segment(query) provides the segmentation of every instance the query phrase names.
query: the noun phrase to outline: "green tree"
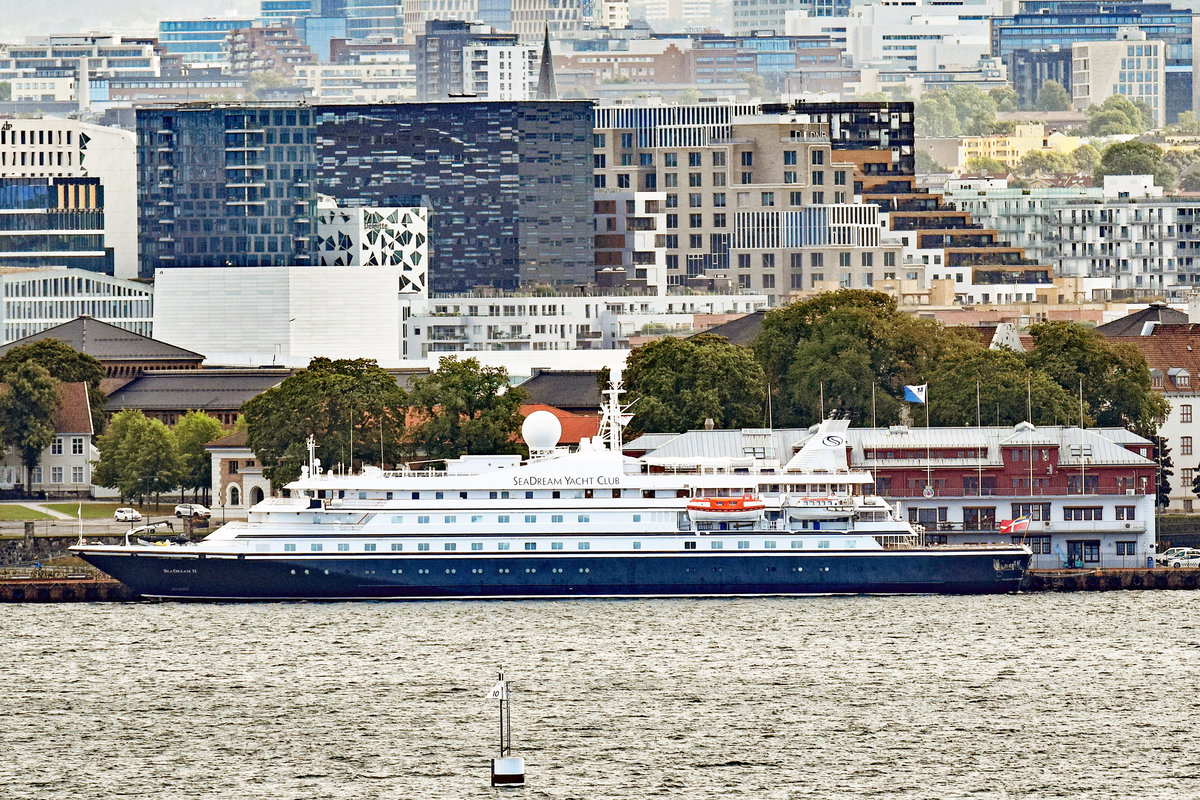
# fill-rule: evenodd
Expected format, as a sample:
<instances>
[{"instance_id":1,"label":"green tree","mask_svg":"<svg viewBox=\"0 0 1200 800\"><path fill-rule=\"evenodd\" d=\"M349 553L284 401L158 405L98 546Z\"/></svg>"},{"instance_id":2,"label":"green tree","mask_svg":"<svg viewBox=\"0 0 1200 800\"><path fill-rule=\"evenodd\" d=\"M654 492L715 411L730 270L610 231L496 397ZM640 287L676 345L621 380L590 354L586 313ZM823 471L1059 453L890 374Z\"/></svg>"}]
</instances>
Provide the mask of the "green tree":
<instances>
[{"instance_id":1,"label":"green tree","mask_svg":"<svg viewBox=\"0 0 1200 800\"><path fill-rule=\"evenodd\" d=\"M946 168L936 162L932 156L925 150L918 149L915 154L915 166L918 174L935 174L949 172Z\"/></svg>"},{"instance_id":2,"label":"green tree","mask_svg":"<svg viewBox=\"0 0 1200 800\"><path fill-rule=\"evenodd\" d=\"M978 175L989 174L1006 174L1010 171L1004 164L994 158L983 156L973 156L966 161L964 168L965 173Z\"/></svg>"},{"instance_id":3,"label":"green tree","mask_svg":"<svg viewBox=\"0 0 1200 800\"><path fill-rule=\"evenodd\" d=\"M976 86L954 86L946 93L954 107L963 135L985 135L999 132L996 120L997 106L991 96Z\"/></svg>"},{"instance_id":4,"label":"green tree","mask_svg":"<svg viewBox=\"0 0 1200 800\"><path fill-rule=\"evenodd\" d=\"M287 87L293 85L292 81L285 75L275 70L266 70L250 73L247 89L249 95L260 100L260 95L264 95L268 90Z\"/></svg>"},{"instance_id":5,"label":"green tree","mask_svg":"<svg viewBox=\"0 0 1200 800\"><path fill-rule=\"evenodd\" d=\"M1009 350L993 350L981 346L959 348L940 360L928 383L931 424L947 426L975 425L978 420L986 424L1014 425L1027 419L1031 410L1034 424L1060 423L1079 415L1073 411L1071 396L1044 373L1030 368L1022 356Z\"/></svg>"},{"instance_id":6,"label":"green tree","mask_svg":"<svg viewBox=\"0 0 1200 800\"><path fill-rule=\"evenodd\" d=\"M1047 322L1034 325L1029 329L1036 346L1027 359L1030 366L1043 372L1068 393L1076 397L1081 385L1086 415L1099 426L1130 428L1144 435L1152 434L1165 417L1169 407L1165 399L1151 390L1150 372L1144 357L1132 344L1109 342L1101 333L1072 322Z\"/></svg>"},{"instance_id":7,"label":"green tree","mask_svg":"<svg viewBox=\"0 0 1200 800\"><path fill-rule=\"evenodd\" d=\"M183 499L183 491L189 489L193 490L193 500L196 500L198 494L203 493L203 502L208 502L208 493L212 480L212 456L206 449L206 445L224 435L225 431L217 419L203 412L193 410L181 417L172 430L180 460L180 475L181 503Z\"/></svg>"},{"instance_id":8,"label":"green tree","mask_svg":"<svg viewBox=\"0 0 1200 800\"><path fill-rule=\"evenodd\" d=\"M24 491L28 495L30 473L39 464L43 450L52 443L56 435L55 416L61 404L58 390L59 382L43 367L31 361L20 364L5 376L10 389L4 404L4 442L18 453L24 467Z\"/></svg>"},{"instance_id":9,"label":"green tree","mask_svg":"<svg viewBox=\"0 0 1200 800\"><path fill-rule=\"evenodd\" d=\"M389 455L394 461L401 450L404 428L403 418L404 394L393 377L370 359L336 360L315 357L308 367L247 402L241 409L246 419L248 444L263 467L263 473L276 487L298 478L302 466L307 463L307 437L315 436L319 456L327 469L339 464L353 468L354 461L384 462Z\"/></svg>"},{"instance_id":10,"label":"green tree","mask_svg":"<svg viewBox=\"0 0 1200 800\"><path fill-rule=\"evenodd\" d=\"M56 379L62 382L83 382L88 384L88 394L93 424L97 432L103 431L106 398L101 389L101 382L105 376L105 370L101 362L91 356L76 350L66 343L57 339L47 338L12 348L0 357L0 374L9 374L19 365L28 361L42 366Z\"/></svg>"},{"instance_id":11,"label":"green tree","mask_svg":"<svg viewBox=\"0 0 1200 800\"><path fill-rule=\"evenodd\" d=\"M1105 149L1095 173L1095 180L1101 184L1105 175L1153 175L1156 184L1168 189L1175 183L1176 175L1174 171L1163 159L1163 152L1158 146L1147 142L1129 141L1114 144Z\"/></svg>"},{"instance_id":12,"label":"green tree","mask_svg":"<svg viewBox=\"0 0 1200 800\"><path fill-rule=\"evenodd\" d=\"M914 120L916 136L926 138L953 137L960 135L961 129L956 108L946 93L939 90L935 90L925 93L921 100L916 103Z\"/></svg>"},{"instance_id":13,"label":"green tree","mask_svg":"<svg viewBox=\"0 0 1200 800\"><path fill-rule=\"evenodd\" d=\"M769 311L752 347L772 387L777 425L808 425L820 420L823 402L825 415L835 410L851 417L856 425L869 425L874 416L882 425L900 421L903 385L925 382L939 359L948 351L971 344L962 332L947 330L938 323L898 312L895 299L882 293L863 290L839 290ZM872 387L877 389L873 411Z\"/></svg>"},{"instance_id":14,"label":"green tree","mask_svg":"<svg viewBox=\"0 0 1200 800\"><path fill-rule=\"evenodd\" d=\"M508 373L503 367L482 367L474 357L462 360L453 356L442 359L436 371L414 382L409 394L410 408L419 419L410 429L407 438L410 451L431 460L445 460L468 454L520 453L521 447L517 437L523 420L519 410L526 396L520 387L510 387Z\"/></svg>"},{"instance_id":15,"label":"green tree","mask_svg":"<svg viewBox=\"0 0 1200 800\"><path fill-rule=\"evenodd\" d=\"M1093 136L1134 135L1144 132L1149 126L1143 108L1123 95L1113 95L1100 104L1089 107L1086 112L1089 118L1088 133Z\"/></svg>"},{"instance_id":16,"label":"green tree","mask_svg":"<svg viewBox=\"0 0 1200 800\"><path fill-rule=\"evenodd\" d=\"M11 82L0 82L0 102L7 102L11 101Z\"/></svg>"},{"instance_id":17,"label":"green tree","mask_svg":"<svg viewBox=\"0 0 1200 800\"><path fill-rule=\"evenodd\" d=\"M695 105L701 100L701 94L697 89L689 87L678 94L678 101L680 105Z\"/></svg>"},{"instance_id":18,"label":"green tree","mask_svg":"<svg viewBox=\"0 0 1200 800\"><path fill-rule=\"evenodd\" d=\"M96 442L101 457L94 463L93 480L96 484L119 490L122 500L138 500L140 504L164 492L173 490L180 484L182 471L176 441L167 426L159 420L147 418L140 410L124 410L114 415L107 430Z\"/></svg>"},{"instance_id":19,"label":"green tree","mask_svg":"<svg viewBox=\"0 0 1200 800\"><path fill-rule=\"evenodd\" d=\"M1167 127L1167 132L1174 135L1189 136L1195 136L1200 135L1200 119L1194 111L1182 111L1178 116L1177 121Z\"/></svg>"},{"instance_id":20,"label":"green tree","mask_svg":"<svg viewBox=\"0 0 1200 800\"><path fill-rule=\"evenodd\" d=\"M689 339L663 338L633 349L628 357L623 376L635 416L629 426L630 436L646 432L682 432L702 426L710 417L718 428L758 427L766 423L766 382L763 370L749 349L730 344L725 338L714 334L700 334Z\"/></svg>"},{"instance_id":21,"label":"green tree","mask_svg":"<svg viewBox=\"0 0 1200 800\"><path fill-rule=\"evenodd\" d=\"M1157 434L1146 437L1151 440L1153 447L1152 457L1156 463L1156 508L1163 509L1170 505L1171 484L1170 480L1173 475L1173 462L1170 455L1170 449L1165 438ZM1195 479L1193 479L1193 489L1195 486Z\"/></svg>"},{"instance_id":22,"label":"green tree","mask_svg":"<svg viewBox=\"0 0 1200 800\"><path fill-rule=\"evenodd\" d=\"M1010 86L1006 86L1000 87L996 87L988 91L988 95L995 105L997 112L1015 112L1019 110L1019 97L1016 91Z\"/></svg>"},{"instance_id":23,"label":"green tree","mask_svg":"<svg viewBox=\"0 0 1200 800\"><path fill-rule=\"evenodd\" d=\"M1094 173L1099 164L1101 156L1100 151L1095 147L1090 144L1082 144L1070 153L1068 157L1071 163L1072 171L1082 173Z\"/></svg>"},{"instance_id":24,"label":"green tree","mask_svg":"<svg viewBox=\"0 0 1200 800\"><path fill-rule=\"evenodd\" d=\"M1071 97L1062 84L1052 80L1046 80L1039 89L1035 102L1035 110L1045 112L1058 112L1071 110Z\"/></svg>"},{"instance_id":25,"label":"green tree","mask_svg":"<svg viewBox=\"0 0 1200 800\"><path fill-rule=\"evenodd\" d=\"M1061 174L1073 171L1071 162L1068 158L1054 151L1032 150L1021 158L1014 171L1019 175L1026 176L1031 176L1039 174Z\"/></svg>"}]
</instances>

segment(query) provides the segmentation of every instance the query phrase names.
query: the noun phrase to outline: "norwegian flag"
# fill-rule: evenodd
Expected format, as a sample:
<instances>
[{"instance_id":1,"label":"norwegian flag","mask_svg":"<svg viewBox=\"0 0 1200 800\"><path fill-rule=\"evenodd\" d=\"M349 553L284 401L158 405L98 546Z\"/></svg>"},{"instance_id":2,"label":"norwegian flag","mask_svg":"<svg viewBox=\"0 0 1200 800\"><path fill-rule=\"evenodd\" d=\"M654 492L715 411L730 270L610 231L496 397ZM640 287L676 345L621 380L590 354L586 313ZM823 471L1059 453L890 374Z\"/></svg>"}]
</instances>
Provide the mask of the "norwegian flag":
<instances>
[{"instance_id":1,"label":"norwegian flag","mask_svg":"<svg viewBox=\"0 0 1200 800\"><path fill-rule=\"evenodd\" d=\"M1017 534L1025 532L1028 528L1030 520L1029 516L1025 515L1014 519L1002 520L1000 527L1000 534Z\"/></svg>"}]
</instances>

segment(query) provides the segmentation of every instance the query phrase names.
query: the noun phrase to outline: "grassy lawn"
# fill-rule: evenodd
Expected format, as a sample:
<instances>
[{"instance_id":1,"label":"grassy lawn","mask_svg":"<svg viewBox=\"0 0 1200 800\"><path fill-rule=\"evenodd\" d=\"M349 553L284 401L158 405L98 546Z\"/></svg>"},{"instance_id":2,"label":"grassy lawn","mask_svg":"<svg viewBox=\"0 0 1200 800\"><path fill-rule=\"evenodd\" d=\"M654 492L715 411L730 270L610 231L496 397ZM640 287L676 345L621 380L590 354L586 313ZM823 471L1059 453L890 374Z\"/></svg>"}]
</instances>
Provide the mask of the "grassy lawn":
<instances>
[{"instance_id":1,"label":"grassy lawn","mask_svg":"<svg viewBox=\"0 0 1200 800\"><path fill-rule=\"evenodd\" d=\"M51 519L50 516L18 504L0 503L0 521L15 521L34 520Z\"/></svg>"},{"instance_id":2,"label":"grassy lawn","mask_svg":"<svg viewBox=\"0 0 1200 800\"><path fill-rule=\"evenodd\" d=\"M115 509L119 507L136 507L145 517L148 510L134 506L125 506L117 503L99 502L83 502L82 507L82 518L87 519L112 519ZM74 518L79 510L79 502L58 502L54 503L43 503L46 507Z\"/></svg>"}]
</instances>

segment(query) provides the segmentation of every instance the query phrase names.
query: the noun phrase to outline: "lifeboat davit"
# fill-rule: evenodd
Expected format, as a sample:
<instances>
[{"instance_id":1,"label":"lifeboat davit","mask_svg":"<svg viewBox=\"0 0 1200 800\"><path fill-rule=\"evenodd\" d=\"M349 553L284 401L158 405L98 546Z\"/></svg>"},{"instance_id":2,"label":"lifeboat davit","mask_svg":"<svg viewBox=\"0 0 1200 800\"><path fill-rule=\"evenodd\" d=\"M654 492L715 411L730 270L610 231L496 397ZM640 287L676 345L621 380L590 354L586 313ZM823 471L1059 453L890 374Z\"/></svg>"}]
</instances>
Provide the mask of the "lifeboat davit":
<instances>
[{"instance_id":1,"label":"lifeboat davit","mask_svg":"<svg viewBox=\"0 0 1200 800\"><path fill-rule=\"evenodd\" d=\"M687 504L687 510L691 521L720 522L734 522L755 521L763 516L765 505L763 501L748 495L738 497L705 497L692 499Z\"/></svg>"}]
</instances>

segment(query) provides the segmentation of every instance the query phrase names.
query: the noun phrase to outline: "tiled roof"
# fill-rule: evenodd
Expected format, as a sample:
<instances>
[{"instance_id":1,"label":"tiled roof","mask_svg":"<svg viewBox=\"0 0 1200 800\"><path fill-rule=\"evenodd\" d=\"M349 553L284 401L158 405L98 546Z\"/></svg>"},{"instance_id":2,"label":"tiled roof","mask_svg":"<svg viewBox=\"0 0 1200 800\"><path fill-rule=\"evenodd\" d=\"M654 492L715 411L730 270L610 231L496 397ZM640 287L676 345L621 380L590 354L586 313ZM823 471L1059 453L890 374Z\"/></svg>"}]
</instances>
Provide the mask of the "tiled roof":
<instances>
[{"instance_id":1,"label":"tiled roof","mask_svg":"<svg viewBox=\"0 0 1200 800\"><path fill-rule=\"evenodd\" d=\"M598 411L602 404L597 372L584 370L548 370L538 372L519 385L527 392L527 401L532 404L543 404L570 411Z\"/></svg>"},{"instance_id":2,"label":"tiled roof","mask_svg":"<svg viewBox=\"0 0 1200 800\"><path fill-rule=\"evenodd\" d=\"M1111 322L1098 326L1096 330L1107 337L1140 336L1147 322L1152 322L1163 324L1184 324L1188 322L1187 314L1160 303L1155 303L1143 309Z\"/></svg>"},{"instance_id":3,"label":"tiled roof","mask_svg":"<svg viewBox=\"0 0 1200 800\"><path fill-rule=\"evenodd\" d=\"M241 449L246 448L248 437L246 430L239 430L210 442L206 446L207 449L231 448Z\"/></svg>"},{"instance_id":4,"label":"tiled roof","mask_svg":"<svg viewBox=\"0 0 1200 800\"><path fill-rule=\"evenodd\" d=\"M1200 390L1196 385L1200 378L1200 324L1157 324L1151 334L1146 336L1136 335L1116 337L1110 337L1110 341L1132 344L1142 352L1155 379L1162 378L1162 385L1154 387L1165 395L1180 394L1197 394ZM1190 375L1186 385L1181 385L1177 375L1171 376L1171 370L1185 369Z\"/></svg>"},{"instance_id":5,"label":"tiled roof","mask_svg":"<svg viewBox=\"0 0 1200 800\"><path fill-rule=\"evenodd\" d=\"M723 336L732 344L748 347L761 331L766 312L765 311L756 311L722 324L713 327L703 332Z\"/></svg>"},{"instance_id":6,"label":"tiled roof","mask_svg":"<svg viewBox=\"0 0 1200 800\"><path fill-rule=\"evenodd\" d=\"M106 411L115 412L127 409L186 411L190 410L217 411L238 409L248 400L277 385L291 374L287 369L197 369L147 372L109 396L106 406Z\"/></svg>"},{"instance_id":7,"label":"tiled roof","mask_svg":"<svg viewBox=\"0 0 1200 800\"><path fill-rule=\"evenodd\" d=\"M94 434L94 429L88 395L88 390L86 382L61 382L58 389L60 404L54 419L55 432L61 434ZM11 390L6 383L0 385L0 394L6 394Z\"/></svg>"},{"instance_id":8,"label":"tiled roof","mask_svg":"<svg viewBox=\"0 0 1200 800\"><path fill-rule=\"evenodd\" d=\"M0 347L0 356L10 349L44 339L55 339L64 342L79 351L104 362L156 360L182 360L199 362L205 359L203 355L148 337L144 336L87 316L83 316Z\"/></svg>"}]
</instances>

